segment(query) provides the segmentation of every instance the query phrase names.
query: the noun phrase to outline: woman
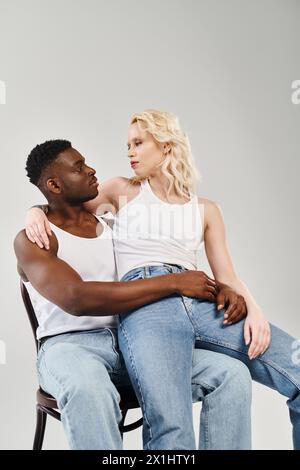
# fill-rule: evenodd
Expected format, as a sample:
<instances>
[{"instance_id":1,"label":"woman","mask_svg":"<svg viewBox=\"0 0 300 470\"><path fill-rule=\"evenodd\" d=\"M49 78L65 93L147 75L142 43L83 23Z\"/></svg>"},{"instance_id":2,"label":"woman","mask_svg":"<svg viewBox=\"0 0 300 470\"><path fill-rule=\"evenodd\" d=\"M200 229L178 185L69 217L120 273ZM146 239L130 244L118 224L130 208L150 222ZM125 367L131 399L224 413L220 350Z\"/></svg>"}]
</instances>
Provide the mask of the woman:
<instances>
[{"instance_id":1,"label":"woman","mask_svg":"<svg viewBox=\"0 0 300 470\"><path fill-rule=\"evenodd\" d=\"M245 322L237 322L233 311L225 311L223 320L213 302L173 296L120 317L119 341L130 376L143 409L145 419L144 436L152 444L158 437L159 427L156 422L148 422L147 416L151 414L152 407L164 414L169 398L162 389L160 396L154 396L158 382L174 381L174 366L180 364L175 376L180 375L181 388L186 401L178 405L178 411L190 418L189 358L196 337L198 347L224 353L243 361L249 369L253 379L270 387L289 397L288 403L293 429L294 447L300 449L300 372L292 362L291 358L294 339L286 333L268 324L261 309L245 285L237 276L227 247L224 224L220 208L213 201L195 196L193 188L195 173L188 139L181 129L176 116L152 109L132 116L128 139L128 155L136 178L114 178L103 185L96 199L86 204L89 210L98 214L108 209L115 212L114 241L119 278L126 281L190 269L197 269L196 252L203 243L209 263L216 280L228 285L245 298L248 312ZM33 242L40 238L35 223L29 222L28 234ZM183 351L187 360L182 362ZM222 307L227 306L225 297ZM192 439L191 432L187 440Z\"/></svg>"}]
</instances>

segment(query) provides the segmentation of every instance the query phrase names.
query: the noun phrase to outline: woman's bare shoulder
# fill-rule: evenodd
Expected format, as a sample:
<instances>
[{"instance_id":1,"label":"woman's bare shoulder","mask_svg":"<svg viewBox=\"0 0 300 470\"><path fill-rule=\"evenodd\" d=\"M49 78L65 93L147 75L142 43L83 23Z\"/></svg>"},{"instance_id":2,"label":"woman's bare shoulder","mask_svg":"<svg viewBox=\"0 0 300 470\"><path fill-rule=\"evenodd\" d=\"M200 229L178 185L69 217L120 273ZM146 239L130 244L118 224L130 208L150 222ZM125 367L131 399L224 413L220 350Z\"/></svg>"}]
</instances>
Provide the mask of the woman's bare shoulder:
<instances>
[{"instance_id":1,"label":"woman's bare shoulder","mask_svg":"<svg viewBox=\"0 0 300 470\"><path fill-rule=\"evenodd\" d=\"M118 176L110 179L104 182L103 184L107 187L113 188L115 191L126 190L130 190L135 187L139 187L139 184L133 184L132 182L132 178L130 178L122 176Z\"/></svg>"},{"instance_id":2,"label":"woman's bare shoulder","mask_svg":"<svg viewBox=\"0 0 300 470\"><path fill-rule=\"evenodd\" d=\"M126 204L136 197L140 190L138 185L132 184L131 179L123 176L118 176L106 181L102 186L102 190L108 195L114 206L117 212L123 205ZM101 184L99 190L101 191Z\"/></svg>"},{"instance_id":3,"label":"woman's bare shoulder","mask_svg":"<svg viewBox=\"0 0 300 470\"><path fill-rule=\"evenodd\" d=\"M116 196L126 196L130 198L135 196L135 195L139 193L140 189L140 185L138 184L133 184L131 178L123 177L124 176L120 176L114 178L109 181L109 184L112 189L113 194Z\"/></svg>"},{"instance_id":4,"label":"woman's bare shoulder","mask_svg":"<svg viewBox=\"0 0 300 470\"><path fill-rule=\"evenodd\" d=\"M203 196L198 196L198 201L199 205L201 205L206 209L204 210L208 210L212 212L215 211L221 211L221 208L219 203L210 199L202 197Z\"/></svg>"},{"instance_id":5,"label":"woman's bare shoulder","mask_svg":"<svg viewBox=\"0 0 300 470\"><path fill-rule=\"evenodd\" d=\"M107 188L111 188L118 189L123 186L124 186L129 183L129 178L128 178L121 176L116 176L118 177L114 177L107 180L102 183L102 186L104 186Z\"/></svg>"},{"instance_id":6,"label":"woman's bare shoulder","mask_svg":"<svg viewBox=\"0 0 300 470\"><path fill-rule=\"evenodd\" d=\"M217 206L218 206L218 203L210 199L200 196L198 196L198 200L199 204L203 204L208 207Z\"/></svg>"},{"instance_id":7,"label":"woman's bare shoulder","mask_svg":"<svg viewBox=\"0 0 300 470\"><path fill-rule=\"evenodd\" d=\"M217 202L210 199L198 196L198 201L201 213L203 224L204 222L206 228L209 222L213 222L214 220L222 215L222 210L220 206Z\"/></svg>"}]
</instances>

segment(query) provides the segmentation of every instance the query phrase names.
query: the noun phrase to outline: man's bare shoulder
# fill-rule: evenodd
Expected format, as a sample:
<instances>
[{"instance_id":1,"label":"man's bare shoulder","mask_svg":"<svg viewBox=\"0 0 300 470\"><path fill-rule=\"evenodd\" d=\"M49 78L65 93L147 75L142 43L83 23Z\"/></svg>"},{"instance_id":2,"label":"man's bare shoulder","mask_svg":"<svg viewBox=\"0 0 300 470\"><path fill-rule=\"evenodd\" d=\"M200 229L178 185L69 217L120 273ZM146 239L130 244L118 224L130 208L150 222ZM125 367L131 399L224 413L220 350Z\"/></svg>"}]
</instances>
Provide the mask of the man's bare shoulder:
<instances>
[{"instance_id":1,"label":"man's bare shoulder","mask_svg":"<svg viewBox=\"0 0 300 470\"><path fill-rule=\"evenodd\" d=\"M39 248L36 244L31 242L27 237L25 229L22 229L16 236L14 240L14 248L16 255L19 260L23 258L43 256L47 253L55 254L56 256L58 249L58 242L56 236L52 231L52 235L49 238L50 245L49 250Z\"/></svg>"}]
</instances>

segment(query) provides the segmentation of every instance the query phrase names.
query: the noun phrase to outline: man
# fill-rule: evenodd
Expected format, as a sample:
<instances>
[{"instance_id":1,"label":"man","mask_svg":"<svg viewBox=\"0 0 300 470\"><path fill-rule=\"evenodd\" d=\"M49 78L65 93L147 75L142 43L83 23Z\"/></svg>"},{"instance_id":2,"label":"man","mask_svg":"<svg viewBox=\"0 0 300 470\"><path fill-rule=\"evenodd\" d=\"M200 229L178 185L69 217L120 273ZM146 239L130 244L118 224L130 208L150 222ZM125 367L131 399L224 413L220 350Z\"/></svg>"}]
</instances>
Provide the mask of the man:
<instances>
[{"instance_id":1,"label":"man","mask_svg":"<svg viewBox=\"0 0 300 470\"><path fill-rule=\"evenodd\" d=\"M50 238L50 250L42 250L28 240L23 230L17 235L14 246L18 262L18 271L28 290L36 312L39 324L36 337L42 342L37 361L38 374L41 387L56 398L69 444L72 449L122 449L122 441L118 426L121 419L118 390L132 388L117 343L118 315L170 295L179 294L219 302L225 293L230 305L236 304L236 295L225 286L219 285L202 272L192 271L129 282L116 282L116 275L111 230L102 218L97 218L85 210L83 203L96 197L98 193L98 183L93 169L87 166L82 156L66 140L53 140L34 147L27 160L26 170L30 181L38 187L48 200L49 207L48 216L53 234ZM192 392L194 401L203 400L200 440L200 448L250 448L250 413L251 393L250 376L247 368L238 361L216 353L195 349L192 367ZM246 315L245 305L239 301L236 306L239 319ZM170 434L178 424L174 415L175 422L169 424ZM181 449L181 442L174 442L172 448Z\"/></svg>"}]
</instances>

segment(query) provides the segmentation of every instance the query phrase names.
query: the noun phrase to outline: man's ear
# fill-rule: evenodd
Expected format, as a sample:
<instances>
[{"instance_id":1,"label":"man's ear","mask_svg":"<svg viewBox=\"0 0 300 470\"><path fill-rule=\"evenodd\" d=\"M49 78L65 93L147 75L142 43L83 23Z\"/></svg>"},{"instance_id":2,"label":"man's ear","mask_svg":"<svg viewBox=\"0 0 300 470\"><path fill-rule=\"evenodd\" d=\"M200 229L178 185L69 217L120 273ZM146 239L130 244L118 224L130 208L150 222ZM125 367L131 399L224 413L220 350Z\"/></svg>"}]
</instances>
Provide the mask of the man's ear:
<instances>
[{"instance_id":1,"label":"man's ear","mask_svg":"<svg viewBox=\"0 0 300 470\"><path fill-rule=\"evenodd\" d=\"M48 190L48 191L56 194L60 194L61 192L61 188L58 179L54 178L49 178L46 182L46 186Z\"/></svg>"}]
</instances>

